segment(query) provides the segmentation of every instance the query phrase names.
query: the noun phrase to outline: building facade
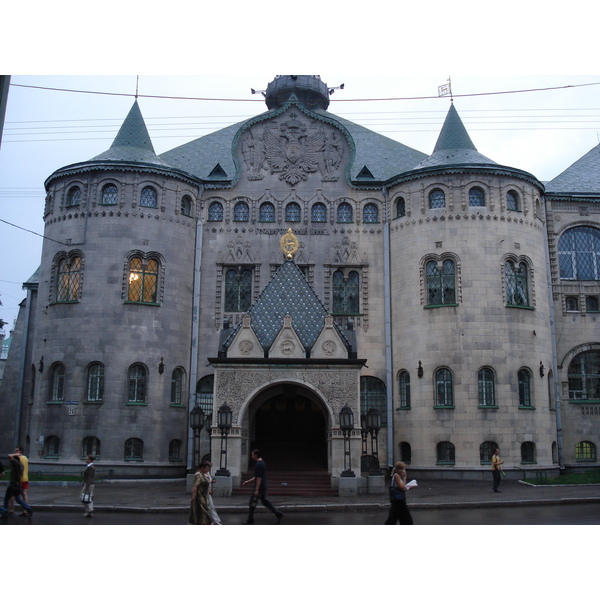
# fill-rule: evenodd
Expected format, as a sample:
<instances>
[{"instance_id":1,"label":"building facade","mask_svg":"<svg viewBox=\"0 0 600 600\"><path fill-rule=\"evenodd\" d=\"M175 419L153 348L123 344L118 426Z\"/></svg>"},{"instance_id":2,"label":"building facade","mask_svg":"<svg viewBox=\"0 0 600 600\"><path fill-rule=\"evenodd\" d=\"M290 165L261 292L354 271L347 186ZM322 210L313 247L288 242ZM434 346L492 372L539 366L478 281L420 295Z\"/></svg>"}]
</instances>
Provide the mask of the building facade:
<instances>
[{"instance_id":1,"label":"building facade","mask_svg":"<svg viewBox=\"0 0 600 600\"><path fill-rule=\"evenodd\" d=\"M494 448L500 446L508 476L596 465L600 431L600 214L600 147L546 185L518 168L498 164L477 152L453 104L430 157L328 112L330 89L316 76L279 76L266 89L267 112L156 156L136 101L110 149L95 158L59 169L46 180L45 233L40 269L29 281L0 392L3 434L28 445L32 470L79 470L85 454L96 454L106 469L122 475L183 476L197 455L211 452L215 466L225 467L237 485L253 447L260 447L274 467L325 469L336 487L342 472L360 474L402 460L424 476L487 478ZM206 420L196 449L188 416L194 405L202 407ZM339 416L345 407L353 412L355 429L346 431ZM219 409L231 412L231 427L219 428ZM370 413L372 429L360 427Z\"/></svg>"}]
</instances>

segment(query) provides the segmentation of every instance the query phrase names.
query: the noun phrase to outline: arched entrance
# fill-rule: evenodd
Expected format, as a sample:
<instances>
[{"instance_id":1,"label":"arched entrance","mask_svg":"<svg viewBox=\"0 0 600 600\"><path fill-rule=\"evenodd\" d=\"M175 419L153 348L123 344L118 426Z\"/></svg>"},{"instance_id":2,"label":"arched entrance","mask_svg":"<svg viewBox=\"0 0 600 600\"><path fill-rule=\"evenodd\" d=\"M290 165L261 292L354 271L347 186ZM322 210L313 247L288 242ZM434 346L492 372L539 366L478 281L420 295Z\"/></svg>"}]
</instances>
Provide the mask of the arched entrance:
<instances>
[{"instance_id":1,"label":"arched entrance","mask_svg":"<svg viewBox=\"0 0 600 600\"><path fill-rule=\"evenodd\" d=\"M321 403L310 390L294 384L284 384L271 387L255 399L250 416L251 446L261 450L270 469L283 470L327 470L327 442L328 420L326 412Z\"/></svg>"}]
</instances>

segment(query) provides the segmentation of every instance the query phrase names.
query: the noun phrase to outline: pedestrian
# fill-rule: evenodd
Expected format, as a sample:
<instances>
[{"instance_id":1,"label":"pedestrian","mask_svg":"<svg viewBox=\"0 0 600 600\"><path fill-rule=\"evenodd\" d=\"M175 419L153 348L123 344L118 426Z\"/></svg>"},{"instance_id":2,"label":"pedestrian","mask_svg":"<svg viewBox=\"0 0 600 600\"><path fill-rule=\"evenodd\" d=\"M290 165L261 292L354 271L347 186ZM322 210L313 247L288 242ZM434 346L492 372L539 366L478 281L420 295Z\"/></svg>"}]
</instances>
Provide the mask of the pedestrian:
<instances>
[{"instance_id":1,"label":"pedestrian","mask_svg":"<svg viewBox=\"0 0 600 600\"><path fill-rule=\"evenodd\" d=\"M10 499L14 497L16 501L24 510L22 516L29 518L33 515L33 509L23 500L21 488L21 480L23 469L19 455L15 453L16 454L9 454L8 456L11 462L11 471L10 480L6 490L2 514L0 515L3 519L8 517L8 508Z\"/></svg>"},{"instance_id":2,"label":"pedestrian","mask_svg":"<svg viewBox=\"0 0 600 600\"><path fill-rule=\"evenodd\" d=\"M95 457L91 455L85 457L86 467L83 473L83 486L81 492L81 501L84 507L84 512L83 516L86 518L92 518L94 510L93 501L93 497L95 485L95 467L94 463Z\"/></svg>"},{"instance_id":3,"label":"pedestrian","mask_svg":"<svg viewBox=\"0 0 600 600\"><path fill-rule=\"evenodd\" d=\"M394 525L398 522L402 525L413 525L413 520L406 503L407 480L406 465L402 462L396 462L392 474L392 478L389 490L391 504L388 516L385 522L386 525Z\"/></svg>"},{"instance_id":4,"label":"pedestrian","mask_svg":"<svg viewBox=\"0 0 600 600\"><path fill-rule=\"evenodd\" d=\"M210 477L209 472L212 466L209 461L203 460L200 463L194 477L192 492L192 497L190 507L189 519L188 523L194 525L211 525L212 521L209 510L209 505Z\"/></svg>"},{"instance_id":5,"label":"pedestrian","mask_svg":"<svg viewBox=\"0 0 600 600\"><path fill-rule=\"evenodd\" d=\"M249 512L247 520L243 524L254 524L254 511L257 505L259 498L265 507L269 509L277 518L278 525L285 514L278 510L266 497L267 487L266 466L264 460L261 458L259 449L252 450L251 457L255 462L254 477L242 483L244 485L254 482L253 491L250 497L249 506Z\"/></svg>"},{"instance_id":6,"label":"pedestrian","mask_svg":"<svg viewBox=\"0 0 600 600\"><path fill-rule=\"evenodd\" d=\"M23 472L21 480L21 489L23 500L27 503L29 503L28 494L27 490L29 486L28 471L28 461L27 457L23 454L24 450L22 446L16 446L15 450L15 454L17 454L23 467ZM12 513L14 510L14 497L11 497L9 504L9 513ZM22 513L21 516L25 516Z\"/></svg>"},{"instance_id":7,"label":"pedestrian","mask_svg":"<svg viewBox=\"0 0 600 600\"><path fill-rule=\"evenodd\" d=\"M500 484L501 480L501 475L502 471L501 466L504 462L500 460L499 449L500 448L496 448L492 457L492 464L493 486L493 492L501 492L498 488Z\"/></svg>"},{"instance_id":8,"label":"pedestrian","mask_svg":"<svg viewBox=\"0 0 600 600\"><path fill-rule=\"evenodd\" d=\"M220 525L222 524L217 512L214 506L213 497L213 485L216 481L209 472L208 475L210 482L208 501L208 505L210 517L213 525Z\"/></svg>"}]
</instances>

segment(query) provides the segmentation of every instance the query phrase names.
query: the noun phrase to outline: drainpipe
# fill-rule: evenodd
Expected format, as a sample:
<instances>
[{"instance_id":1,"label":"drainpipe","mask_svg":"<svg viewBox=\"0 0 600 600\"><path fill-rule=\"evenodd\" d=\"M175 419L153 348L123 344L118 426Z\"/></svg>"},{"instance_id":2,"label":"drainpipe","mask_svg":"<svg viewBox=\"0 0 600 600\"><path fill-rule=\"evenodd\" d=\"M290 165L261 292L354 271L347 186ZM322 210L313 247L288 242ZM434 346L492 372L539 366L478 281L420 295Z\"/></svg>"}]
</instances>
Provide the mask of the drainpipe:
<instances>
[{"instance_id":1,"label":"drainpipe","mask_svg":"<svg viewBox=\"0 0 600 600\"><path fill-rule=\"evenodd\" d=\"M384 303L385 325L385 352L386 374L387 412L387 446L388 466L393 465L394 445L393 400L392 350L391 333L391 296L390 265L390 223L388 207L388 193L386 188L382 188L385 209L384 214L385 221L383 233L384 233Z\"/></svg>"},{"instance_id":2,"label":"drainpipe","mask_svg":"<svg viewBox=\"0 0 600 600\"><path fill-rule=\"evenodd\" d=\"M20 356L16 405L16 410L14 432L14 439L13 446L20 444L24 445L24 441L20 441L20 433L22 418L22 411L25 373L28 345L28 337L31 314L32 294L31 288L27 287L27 301L23 331L21 352Z\"/></svg>"},{"instance_id":3,"label":"drainpipe","mask_svg":"<svg viewBox=\"0 0 600 600\"><path fill-rule=\"evenodd\" d=\"M547 274L547 283L549 307L550 315L549 313L552 345L552 357L554 380L555 412L557 436L557 448L559 467L561 471L564 470L564 455L562 433L561 408L561 400L559 390L559 384L557 354L557 347L555 325L555 319L553 293L553 285L550 265L549 252L549 244L547 228L548 218L545 212L544 234L546 250L545 254ZM544 210L546 209L546 205L544 201Z\"/></svg>"},{"instance_id":4,"label":"drainpipe","mask_svg":"<svg viewBox=\"0 0 600 600\"><path fill-rule=\"evenodd\" d=\"M188 413L196 402L196 391L198 368L200 313L201 262L202 256L203 224L198 214L196 221L196 229L193 284L193 307L191 329L191 334L189 390ZM188 438L187 467L188 473L192 468L194 435L189 424L188 418ZM200 203L204 186L198 186L198 206Z\"/></svg>"}]
</instances>

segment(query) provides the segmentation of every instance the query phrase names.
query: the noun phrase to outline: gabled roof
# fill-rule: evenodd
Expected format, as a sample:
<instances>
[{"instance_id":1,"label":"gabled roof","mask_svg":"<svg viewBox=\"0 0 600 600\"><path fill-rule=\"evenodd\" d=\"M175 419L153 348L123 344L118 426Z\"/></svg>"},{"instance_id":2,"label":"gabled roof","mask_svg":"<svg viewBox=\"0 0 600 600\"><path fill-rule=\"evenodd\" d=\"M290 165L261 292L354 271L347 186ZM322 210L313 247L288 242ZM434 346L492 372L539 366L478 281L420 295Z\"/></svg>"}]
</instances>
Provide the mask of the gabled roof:
<instances>
[{"instance_id":1,"label":"gabled roof","mask_svg":"<svg viewBox=\"0 0 600 600\"><path fill-rule=\"evenodd\" d=\"M600 196L600 143L568 168L552 180L546 184L546 194L587 195L595 195Z\"/></svg>"},{"instance_id":2,"label":"gabled roof","mask_svg":"<svg viewBox=\"0 0 600 600\"><path fill-rule=\"evenodd\" d=\"M314 291L308 283L302 272L292 260L286 260L280 267L247 313L251 318L251 326L264 350L268 350L272 345L277 335L283 326L284 318L288 315L292 317L292 326L305 349L310 350L314 345L325 323L325 318L328 312ZM233 340L240 326L234 329L225 342L223 350L226 350ZM341 338L349 345L345 337L338 329Z\"/></svg>"},{"instance_id":3,"label":"gabled roof","mask_svg":"<svg viewBox=\"0 0 600 600\"><path fill-rule=\"evenodd\" d=\"M168 163L163 160L156 155L146 126L136 99L111 146L108 150L93 158L88 162L97 161L119 161L131 163L138 163L153 164L164 167L169 167Z\"/></svg>"},{"instance_id":4,"label":"gabled roof","mask_svg":"<svg viewBox=\"0 0 600 600\"><path fill-rule=\"evenodd\" d=\"M497 165L497 163L479 153L473 143L456 109L452 103L448 112L432 155L414 167L414 170L431 167L471 164L482 165Z\"/></svg>"}]
</instances>

